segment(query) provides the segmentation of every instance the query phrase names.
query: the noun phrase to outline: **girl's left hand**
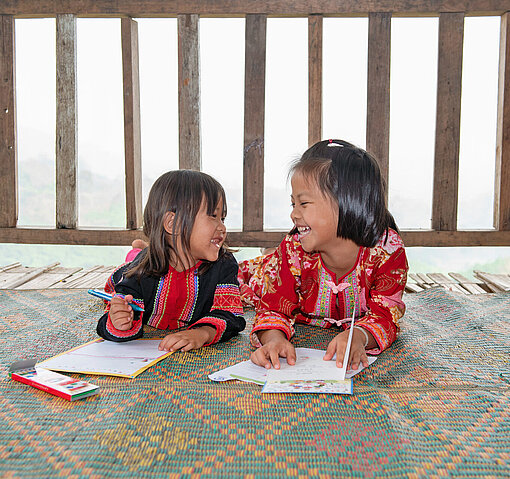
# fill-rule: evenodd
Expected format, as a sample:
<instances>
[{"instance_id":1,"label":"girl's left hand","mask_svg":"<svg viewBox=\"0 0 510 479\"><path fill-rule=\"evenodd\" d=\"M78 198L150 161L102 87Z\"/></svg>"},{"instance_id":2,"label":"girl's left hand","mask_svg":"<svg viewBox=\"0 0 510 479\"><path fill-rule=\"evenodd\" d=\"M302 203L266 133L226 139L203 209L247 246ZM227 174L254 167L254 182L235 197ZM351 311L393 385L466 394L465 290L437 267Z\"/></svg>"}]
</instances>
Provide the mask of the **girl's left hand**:
<instances>
[{"instance_id":1,"label":"girl's left hand","mask_svg":"<svg viewBox=\"0 0 510 479\"><path fill-rule=\"evenodd\" d=\"M211 342L216 334L216 330L212 327L208 326L202 326L174 333L172 333L164 337L160 343L158 349L161 350L171 351L173 352L178 350L187 351L200 348L205 344Z\"/></svg>"},{"instance_id":2,"label":"girl's left hand","mask_svg":"<svg viewBox=\"0 0 510 479\"><path fill-rule=\"evenodd\" d=\"M347 369L358 369L360 362L367 368L369 364L364 345L365 343L365 335L360 331L354 328L351 344L351 346ZM349 334L349 330L345 330L337 335L329 344L327 348L326 353L323 359L327 361L332 359L336 352L336 363L337 367L342 367Z\"/></svg>"}]
</instances>

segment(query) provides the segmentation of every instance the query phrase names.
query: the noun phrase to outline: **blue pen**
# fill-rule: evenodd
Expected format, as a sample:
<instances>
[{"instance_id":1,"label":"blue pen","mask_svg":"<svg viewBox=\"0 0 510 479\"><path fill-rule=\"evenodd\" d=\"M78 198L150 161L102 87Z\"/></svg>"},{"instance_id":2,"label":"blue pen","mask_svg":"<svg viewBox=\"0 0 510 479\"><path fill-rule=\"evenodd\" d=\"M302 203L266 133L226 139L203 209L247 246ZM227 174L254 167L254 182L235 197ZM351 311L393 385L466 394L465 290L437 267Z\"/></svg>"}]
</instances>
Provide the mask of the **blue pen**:
<instances>
[{"instance_id":1,"label":"blue pen","mask_svg":"<svg viewBox=\"0 0 510 479\"><path fill-rule=\"evenodd\" d=\"M92 289L88 289L88 293L92 295L107 301L111 301L113 296L111 294L98 290ZM133 303L129 303L133 310L143 312L144 310L139 306ZM123 295L119 295L117 296L124 297Z\"/></svg>"}]
</instances>

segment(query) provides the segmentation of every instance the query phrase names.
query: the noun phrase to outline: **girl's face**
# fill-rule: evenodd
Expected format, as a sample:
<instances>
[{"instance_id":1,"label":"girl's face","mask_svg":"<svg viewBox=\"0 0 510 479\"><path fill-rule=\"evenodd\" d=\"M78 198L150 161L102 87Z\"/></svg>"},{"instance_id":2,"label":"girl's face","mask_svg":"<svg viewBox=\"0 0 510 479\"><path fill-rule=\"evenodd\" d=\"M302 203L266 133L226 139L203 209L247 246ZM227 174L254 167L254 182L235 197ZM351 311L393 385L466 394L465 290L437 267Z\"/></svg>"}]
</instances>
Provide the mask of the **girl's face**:
<instances>
[{"instance_id":1,"label":"girl's face","mask_svg":"<svg viewBox=\"0 0 510 479\"><path fill-rule=\"evenodd\" d=\"M223 202L221 199L212 215L208 215L205 201L202 201L200 209L195 219L190 238L190 252L193 259L197 262L200 260L216 261L218 258L219 251L225 240L226 236L226 228L224 224L223 209Z\"/></svg>"},{"instance_id":2,"label":"girl's face","mask_svg":"<svg viewBox=\"0 0 510 479\"><path fill-rule=\"evenodd\" d=\"M328 196L323 193L314 181L307 178L300 173L296 173L291 177L292 192L291 197L292 207L291 218L294 224L298 229L300 241L304 250L308 252L326 252L338 243L337 233L338 215L338 205Z\"/></svg>"}]
</instances>

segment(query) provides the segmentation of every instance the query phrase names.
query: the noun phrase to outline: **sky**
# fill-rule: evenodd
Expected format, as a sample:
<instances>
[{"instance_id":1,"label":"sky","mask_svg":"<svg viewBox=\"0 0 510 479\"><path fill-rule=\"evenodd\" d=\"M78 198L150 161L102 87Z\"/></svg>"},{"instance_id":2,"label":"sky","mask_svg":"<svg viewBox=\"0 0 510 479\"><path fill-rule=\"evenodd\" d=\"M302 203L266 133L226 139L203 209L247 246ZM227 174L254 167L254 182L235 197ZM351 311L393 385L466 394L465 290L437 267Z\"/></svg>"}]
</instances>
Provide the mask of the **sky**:
<instances>
[{"instance_id":1,"label":"sky","mask_svg":"<svg viewBox=\"0 0 510 479\"><path fill-rule=\"evenodd\" d=\"M430 228L432 192L436 100L438 18L393 18L392 24L389 206L401 229ZM244 18L220 19L200 19L202 160L203 170L213 175L225 186L229 207L227 228L240 229L242 215L242 166L244 99ZM307 68L307 19L269 19L267 29L265 151L265 228L290 228L290 193L286 179L289 164L307 148L308 75ZM500 17L470 17L465 19L461 130L458 229L487 229L492 227L495 156L499 38ZM78 146L80 171L111 181L112 191L123 197L124 154L123 135L121 41L119 19L77 19ZM175 19L139 19L143 189L145 198L153 181L163 172L178 167L177 69L177 25ZM41 159L48 163L48 172L54 172L55 110L55 19L16 19L16 55L18 143L19 169L26 162ZM365 147L368 19L364 18L325 18L324 22L323 59L323 138L340 138ZM479 248L477 253L481 259L510 257L510 248ZM41 212L41 222L54 225L54 212ZM26 212L20 208L19 224L25 224ZM465 252L449 250L453 256L465 257ZM104 226L124 226L124 218L118 218L118 224ZM23 207L37 208L36 204Z\"/></svg>"}]
</instances>

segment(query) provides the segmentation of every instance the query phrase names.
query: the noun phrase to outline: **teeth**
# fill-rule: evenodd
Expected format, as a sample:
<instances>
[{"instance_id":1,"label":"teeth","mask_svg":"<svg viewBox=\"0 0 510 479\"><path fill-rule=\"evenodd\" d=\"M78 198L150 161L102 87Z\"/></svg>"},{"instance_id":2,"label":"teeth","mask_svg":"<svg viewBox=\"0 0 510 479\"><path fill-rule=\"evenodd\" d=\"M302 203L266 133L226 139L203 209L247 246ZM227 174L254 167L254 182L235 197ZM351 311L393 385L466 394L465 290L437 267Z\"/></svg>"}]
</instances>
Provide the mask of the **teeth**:
<instances>
[{"instance_id":1,"label":"teeth","mask_svg":"<svg viewBox=\"0 0 510 479\"><path fill-rule=\"evenodd\" d=\"M298 231L300 234L304 234L310 231L310 227L302 226L301 227L297 227Z\"/></svg>"},{"instance_id":2,"label":"teeth","mask_svg":"<svg viewBox=\"0 0 510 479\"><path fill-rule=\"evenodd\" d=\"M218 248L220 248L220 244L219 240L215 239L212 239L210 242L216 246Z\"/></svg>"}]
</instances>

